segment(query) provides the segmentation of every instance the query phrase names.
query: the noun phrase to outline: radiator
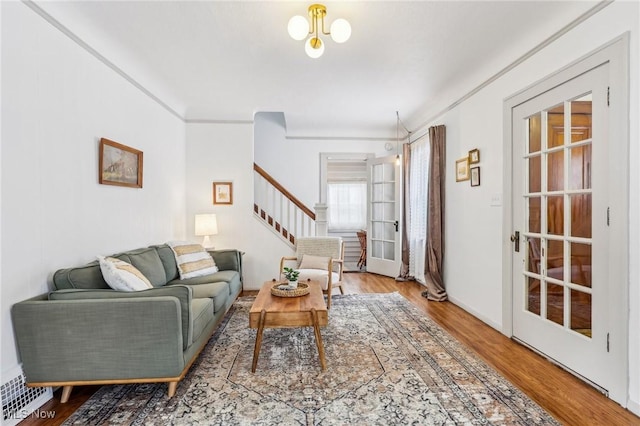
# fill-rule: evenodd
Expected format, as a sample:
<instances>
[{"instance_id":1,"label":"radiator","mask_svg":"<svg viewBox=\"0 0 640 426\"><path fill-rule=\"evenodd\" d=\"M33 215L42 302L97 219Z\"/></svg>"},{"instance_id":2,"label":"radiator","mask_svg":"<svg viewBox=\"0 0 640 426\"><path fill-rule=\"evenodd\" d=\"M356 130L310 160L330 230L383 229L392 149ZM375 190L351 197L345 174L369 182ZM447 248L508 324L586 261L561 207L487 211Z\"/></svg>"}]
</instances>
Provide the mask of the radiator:
<instances>
[{"instance_id":1,"label":"radiator","mask_svg":"<svg viewBox=\"0 0 640 426\"><path fill-rule=\"evenodd\" d=\"M55 412L51 411L42 411L38 408L52 398L52 389L49 387L26 387L25 380L21 367L17 366L3 377L4 381L0 387L1 398L2 402L2 425L16 425L20 422L28 417L43 418L55 418Z\"/></svg>"}]
</instances>

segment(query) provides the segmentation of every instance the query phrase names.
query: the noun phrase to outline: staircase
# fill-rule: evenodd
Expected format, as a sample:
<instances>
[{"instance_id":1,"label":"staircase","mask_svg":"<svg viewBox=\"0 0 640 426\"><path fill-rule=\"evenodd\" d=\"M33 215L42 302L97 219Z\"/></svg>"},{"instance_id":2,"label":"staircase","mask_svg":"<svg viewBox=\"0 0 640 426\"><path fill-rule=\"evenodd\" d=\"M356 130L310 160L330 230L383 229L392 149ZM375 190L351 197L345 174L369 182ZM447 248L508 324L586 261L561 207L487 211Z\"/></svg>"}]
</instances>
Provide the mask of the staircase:
<instances>
[{"instance_id":1,"label":"staircase","mask_svg":"<svg viewBox=\"0 0 640 426\"><path fill-rule=\"evenodd\" d=\"M316 213L306 206L258 165L254 163L254 215L264 224L284 241L293 248L296 243L296 238L320 235L317 231Z\"/></svg>"}]
</instances>

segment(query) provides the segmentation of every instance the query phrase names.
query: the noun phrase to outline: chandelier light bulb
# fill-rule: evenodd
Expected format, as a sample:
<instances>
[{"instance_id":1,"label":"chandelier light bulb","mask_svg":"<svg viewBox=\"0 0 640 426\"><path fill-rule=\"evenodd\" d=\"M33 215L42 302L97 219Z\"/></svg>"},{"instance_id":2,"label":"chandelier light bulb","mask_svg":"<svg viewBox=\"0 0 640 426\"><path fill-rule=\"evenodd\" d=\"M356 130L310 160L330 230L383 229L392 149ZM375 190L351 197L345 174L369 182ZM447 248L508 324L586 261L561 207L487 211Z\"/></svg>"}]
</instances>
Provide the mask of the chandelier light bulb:
<instances>
[{"instance_id":1,"label":"chandelier light bulb","mask_svg":"<svg viewBox=\"0 0 640 426\"><path fill-rule=\"evenodd\" d=\"M291 37L295 40L302 40L308 36L309 32L309 23L307 19L302 16L298 15L291 18L288 23L288 32Z\"/></svg>"},{"instance_id":2,"label":"chandelier light bulb","mask_svg":"<svg viewBox=\"0 0 640 426\"><path fill-rule=\"evenodd\" d=\"M305 44L305 51L309 57L314 58L319 58L323 54L325 49L324 44L320 38L314 37L310 37Z\"/></svg>"},{"instance_id":3,"label":"chandelier light bulb","mask_svg":"<svg viewBox=\"0 0 640 426\"><path fill-rule=\"evenodd\" d=\"M350 38L351 34L351 27L348 21L344 19L340 18L333 21L330 28L331 38L337 43L344 43Z\"/></svg>"}]
</instances>

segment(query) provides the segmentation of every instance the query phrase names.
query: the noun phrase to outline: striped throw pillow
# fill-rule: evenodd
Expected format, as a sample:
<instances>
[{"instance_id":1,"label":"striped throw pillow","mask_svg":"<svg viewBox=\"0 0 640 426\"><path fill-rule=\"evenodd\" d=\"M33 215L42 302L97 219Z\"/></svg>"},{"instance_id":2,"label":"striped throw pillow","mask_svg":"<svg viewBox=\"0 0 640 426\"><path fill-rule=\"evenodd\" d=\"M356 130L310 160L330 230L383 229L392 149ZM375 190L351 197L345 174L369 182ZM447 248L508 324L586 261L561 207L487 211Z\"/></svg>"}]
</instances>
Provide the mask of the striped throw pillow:
<instances>
[{"instance_id":1,"label":"striped throw pillow","mask_svg":"<svg viewBox=\"0 0 640 426\"><path fill-rule=\"evenodd\" d=\"M212 274L218 272L218 268L210 254L204 248L201 244L181 241L172 241L167 243L174 253L181 280Z\"/></svg>"}]
</instances>

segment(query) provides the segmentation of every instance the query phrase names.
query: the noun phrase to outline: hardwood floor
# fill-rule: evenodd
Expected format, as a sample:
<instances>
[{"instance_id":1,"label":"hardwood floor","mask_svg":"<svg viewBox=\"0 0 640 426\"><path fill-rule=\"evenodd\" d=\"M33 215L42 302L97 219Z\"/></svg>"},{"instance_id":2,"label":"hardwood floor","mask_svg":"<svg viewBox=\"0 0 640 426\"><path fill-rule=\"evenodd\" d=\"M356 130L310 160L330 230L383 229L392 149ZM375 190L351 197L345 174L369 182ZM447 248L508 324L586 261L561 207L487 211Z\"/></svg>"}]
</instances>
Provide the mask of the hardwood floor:
<instances>
[{"instance_id":1,"label":"hardwood floor","mask_svg":"<svg viewBox=\"0 0 640 426\"><path fill-rule=\"evenodd\" d=\"M516 343L461 309L449 302L429 302L420 295L424 288L415 282L397 282L392 279L368 273L347 273L345 277L345 294L378 293L385 293L397 291L464 344L472 349L485 361L550 413L563 424L580 426L593 425L640 425L640 418L634 415L581 381L530 350ZM44 420L31 417L23 421L20 425L59 425L91 396L99 387L75 387L67 404L60 404L60 390L54 393L54 398L42 407L41 411L54 410L56 415L54 420ZM243 293L243 295L256 295L256 291Z\"/></svg>"}]
</instances>

